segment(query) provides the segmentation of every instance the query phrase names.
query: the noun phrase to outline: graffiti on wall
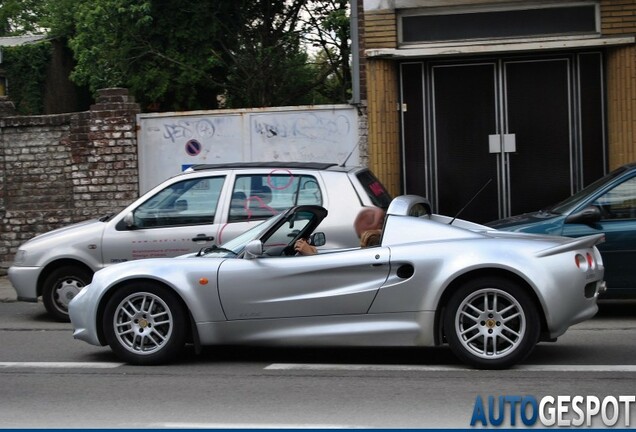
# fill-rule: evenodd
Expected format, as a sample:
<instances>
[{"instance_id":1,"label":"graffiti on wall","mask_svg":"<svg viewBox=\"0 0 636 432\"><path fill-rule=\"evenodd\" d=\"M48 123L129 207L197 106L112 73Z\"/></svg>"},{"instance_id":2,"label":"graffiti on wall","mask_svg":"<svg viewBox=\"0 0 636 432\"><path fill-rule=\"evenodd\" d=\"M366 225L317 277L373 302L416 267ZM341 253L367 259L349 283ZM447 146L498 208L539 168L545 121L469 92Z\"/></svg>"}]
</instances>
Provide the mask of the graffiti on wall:
<instances>
[{"instance_id":1,"label":"graffiti on wall","mask_svg":"<svg viewBox=\"0 0 636 432\"><path fill-rule=\"evenodd\" d=\"M274 109L262 109L233 111L223 110L177 114L139 114L138 126L140 192L145 192L170 176L177 174L185 167L197 164L219 164L235 162L267 161L342 162L353 151L349 164L358 164L359 158L356 147L358 140L357 111L347 104L322 108Z\"/></svg>"}]
</instances>

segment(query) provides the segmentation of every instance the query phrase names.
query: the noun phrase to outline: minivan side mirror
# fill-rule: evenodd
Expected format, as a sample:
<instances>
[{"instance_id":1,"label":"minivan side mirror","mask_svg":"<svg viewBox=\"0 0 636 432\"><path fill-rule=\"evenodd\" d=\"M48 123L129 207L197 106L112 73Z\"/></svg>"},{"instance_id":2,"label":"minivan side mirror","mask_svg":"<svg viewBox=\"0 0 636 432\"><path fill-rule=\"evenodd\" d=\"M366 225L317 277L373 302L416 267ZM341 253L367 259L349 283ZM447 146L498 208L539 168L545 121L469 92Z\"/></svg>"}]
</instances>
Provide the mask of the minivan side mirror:
<instances>
[{"instance_id":1,"label":"minivan side mirror","mask_svg":"<svg viewBox=\"0 0 636 432\"><path fill-rule=\"evenodd\" d=\"M134 216L133 212L130 212L126 214L123 219L124 222L128 228L134 228Z\"/></svg>"},{"instance_id":2,"label":"minivan side mirror","mask_svg":"<svg viewBox=\"0 0 636 432\"><path fill-rule=\"evenodd\" d=\"M597 206L591 205L586 207L582 210L578 212L574 213L570 215L565 219L565 223L592 224L596 223L600 221L602 217L600 209Z\"/></svg>"}]
</instances>

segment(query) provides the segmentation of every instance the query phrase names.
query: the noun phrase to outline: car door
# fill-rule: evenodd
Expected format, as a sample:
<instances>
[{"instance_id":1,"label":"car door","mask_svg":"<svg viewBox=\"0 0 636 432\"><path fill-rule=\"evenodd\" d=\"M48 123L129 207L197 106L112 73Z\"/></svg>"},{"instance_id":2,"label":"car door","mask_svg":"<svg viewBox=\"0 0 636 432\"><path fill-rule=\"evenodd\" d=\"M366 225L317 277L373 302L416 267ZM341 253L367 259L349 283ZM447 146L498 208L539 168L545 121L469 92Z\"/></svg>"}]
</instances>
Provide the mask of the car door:
<instances>
[{"instance_id":1,"label":"car door","mask_svg":"<svg viewBox=\"0 0 636 432\"><path fill-rule=\"evenodd\" d=\"M195 251L217 243L218 222L217 211L226 176L222 175L190 178L169 184L146 199L126 215L127 220L123 219L114 222L104 234L102 252L105 265L125 261L145 258L172 257Z\"/></svg>"},{"instance_id":2,"label":"car door","mask_svg":"<svg viewBox=\"0 0 636 432\"><path fill-rule=\"evenodd\" d=\"M304 317L323 315L366 314L379 289L386 280L389 270L389 248L375 247L325 253L309 256L279 257L262 257L254 259L237 259L224 261L219 270L218 277L219 294L224 311L228 320L271 318Z\"/></svg>"},{"instance_id":3,"label":"car door","mask_svg":"<svg viewBox=\"0 0 636 432\"><path fill-rule=\"evenodd\" d=\"M577 237L590 234L604 233L606 240L597 247L601 252L606 270L605 279L610 290L615 294L619 290L636 289L636 231L636 176L624 180L599 194L586 204L598 207L601 211L601 219L596 223L589 224L571 223L565 223L562 235Z\"/></svg>"}]
</instances>

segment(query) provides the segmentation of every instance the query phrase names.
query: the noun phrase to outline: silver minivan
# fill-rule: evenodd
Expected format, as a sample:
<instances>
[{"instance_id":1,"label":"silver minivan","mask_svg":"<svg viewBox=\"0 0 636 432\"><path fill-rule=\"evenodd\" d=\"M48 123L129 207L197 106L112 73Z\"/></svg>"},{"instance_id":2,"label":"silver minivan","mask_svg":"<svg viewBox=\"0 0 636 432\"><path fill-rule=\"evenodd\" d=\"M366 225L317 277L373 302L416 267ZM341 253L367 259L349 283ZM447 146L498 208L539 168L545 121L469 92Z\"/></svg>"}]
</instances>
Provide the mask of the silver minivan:
<instances>
[{"instance_id":1,"label":"silver minivan","mask_svg":"<svg viewBox=\"0 0 636 432\"><path fill-rule=\"evenodd\" d=\"M18 300L34 302L41 296L48 313L57 320L68 321L67 303L92 279L93 272L110 264L146 258L178 256L223 243L234 238L254 225L294 205L315 204L325 207L329 213L319 229L326 234L326 248L357 246L359 241L353 228L353 221L363 207L373 206L388 208L391 198L385 188L368 169L361 167L347 167L322 163L265 163L261 162L195 166L167 180L145 194L119 213L65 227L37 236L21 245L8 272L9 278L17 293Z\"/></svg>"}]
</instances>

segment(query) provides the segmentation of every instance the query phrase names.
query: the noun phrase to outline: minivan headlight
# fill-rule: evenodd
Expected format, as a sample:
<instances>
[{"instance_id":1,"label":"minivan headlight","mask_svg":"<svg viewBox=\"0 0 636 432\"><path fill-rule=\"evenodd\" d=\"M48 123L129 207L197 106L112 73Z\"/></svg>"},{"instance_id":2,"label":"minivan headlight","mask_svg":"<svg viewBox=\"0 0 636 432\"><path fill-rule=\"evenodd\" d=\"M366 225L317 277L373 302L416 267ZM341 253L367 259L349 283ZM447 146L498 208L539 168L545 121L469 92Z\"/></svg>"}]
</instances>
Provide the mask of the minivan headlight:
<instances>
[{"instance_id":1,"label":"minivan headlight","mask_svg":"<svg viewBox=\"0 0 636 432\"><path fill-rule=\"evenodd\" d=\"M25 249L18 249L18 250L14 258L14 265L19 266L23 264L26 260L26 257L27 253Z\"/></svg>"}]
</instances>

